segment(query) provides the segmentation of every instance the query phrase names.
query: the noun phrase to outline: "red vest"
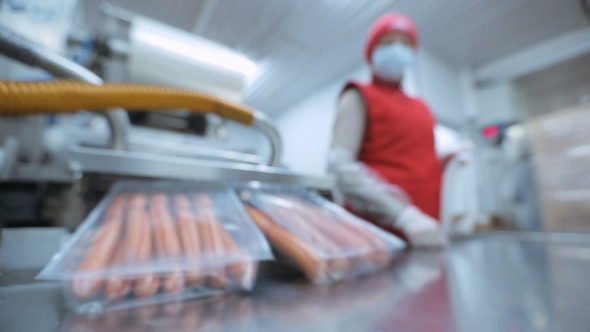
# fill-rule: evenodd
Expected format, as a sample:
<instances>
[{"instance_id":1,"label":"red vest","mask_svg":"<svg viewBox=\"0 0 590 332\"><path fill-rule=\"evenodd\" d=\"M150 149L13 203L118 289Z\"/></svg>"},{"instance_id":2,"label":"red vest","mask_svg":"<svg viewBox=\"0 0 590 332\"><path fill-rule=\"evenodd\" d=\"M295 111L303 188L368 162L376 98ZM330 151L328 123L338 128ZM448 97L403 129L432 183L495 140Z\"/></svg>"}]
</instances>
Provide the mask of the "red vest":
<instances>
[{"instance_id":1,"label":"red vest","mask_svg":"<svg viewBox=\"0 0 590 332\"><path fill-rule=\"evenodd\" d=\"M425 213L439 220L440 193L442 173L442 167L438 159L435 148L434 131L435 121L428 107L422 100L408 97L400 88L375 80L370 84L351 82L346 85L345 90L355 86L363 95L367 111L367 121L362 145L359 153L358 159L391 183L400 187L412 198L412 203Z\"/></svg>"}]
</instances>

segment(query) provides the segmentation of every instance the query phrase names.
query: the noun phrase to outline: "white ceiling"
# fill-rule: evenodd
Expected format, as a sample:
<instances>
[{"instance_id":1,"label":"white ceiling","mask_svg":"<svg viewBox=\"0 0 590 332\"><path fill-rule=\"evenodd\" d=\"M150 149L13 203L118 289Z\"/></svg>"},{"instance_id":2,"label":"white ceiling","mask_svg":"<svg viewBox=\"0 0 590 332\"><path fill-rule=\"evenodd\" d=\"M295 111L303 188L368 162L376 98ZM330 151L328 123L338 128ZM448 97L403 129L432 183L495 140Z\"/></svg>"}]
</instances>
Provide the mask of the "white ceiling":
<instances>
[{"instance_id":1,"label":"white ceiling","mask_svg":"<svg viewBox=\"0 0 590 332\"><path fill-rule=\"evenodd\" d=\"M245 103L265 111L273 113L283 110L362 63L362 50L366 33L371 23L385 11L396 10L409 14L416 20L421 30L423 45L454 65L476 66L544 40L581 27L585 22L578 8L577 0L343 0L293 0L289 1L269 0L110 0L116 5L188 31L196 31L203 36L236 49L258 63L261 69L260 74L247 89ZM90 26L97 25L99 0L81 0Z\"/></svg>"}]
</instances>

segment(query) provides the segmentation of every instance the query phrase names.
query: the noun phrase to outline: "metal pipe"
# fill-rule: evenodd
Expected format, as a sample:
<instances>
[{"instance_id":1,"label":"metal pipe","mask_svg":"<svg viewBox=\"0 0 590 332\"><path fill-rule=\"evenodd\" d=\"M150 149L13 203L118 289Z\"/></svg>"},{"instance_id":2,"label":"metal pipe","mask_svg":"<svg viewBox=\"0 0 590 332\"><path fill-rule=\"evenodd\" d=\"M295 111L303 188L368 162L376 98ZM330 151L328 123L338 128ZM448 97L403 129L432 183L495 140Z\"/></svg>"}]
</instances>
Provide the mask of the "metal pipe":
<instances>
[{"instance_id":1,"label":"metal pipe","mask_svg":"<svg viewBox=\"0 0 590 332\"><path fill-rule=\"evenodd\" d=\"M280 135L278 131L275 127L271 119L264 113L255 109L254 116L254 120L251 126L255 127L262 132L268 137L271 144L271 152L268 165L271 166L279 166L281 160L282 154L282 141Z\"/></svg>"},{"instance_id":2,"label":"metal pipe","mask_svg":"<svg viewBox=\"0 0 590 332\"><path fill-rule=\"evenodd\" d=\"M46 70L54 75L67 78L72 78L93 84L102 85L103 81L96 75L87 69L57 54L48 50L42 46L25 39L5 28L0 26L0 53L21 62L31 66L35 66ZM252 125L257 128L267 136L271 144L271 153L268 164L271 166L278 166L280 162L282 153L282 143L280 135L269 117L261 111L255 111L254 118ZM111 148L124 150L128 148L128 136L129 120L126 113L123 109L115 109L106 113L107 118L111 129Z\"/></svg>"},{"instance_id":3,"label":"metal pipe","mask_svg":"<svg viewBox=\"0 0 590 332\"><path fill-rule=\"evenodd\" d=\"M99 85L103 84L103 80L89 70L47 49L43 46L26 39L4 27L0 25L0 53L8 57L27 65L41 68L57 76L76 79L90 83Z\"/></svg>"},{"instance_id":4,"label":"metal pipe","mask_svg":"<svg viewBox=\"0 0 590 332\"><path fill-rule=\"evenodd\" d=\"M70 78L97 85L103 85L103 80L91 71L76 63L47 49L43 46L26 39L4 27L0 25L0 53L8 57L25 64L43 69L54 75L65 78ZM127 141L129 124L129 120L126 112L122 109L114 109L105 113L111 129L111 138L110 147L114 149L127 149Z\"/></svg>"},{"instance_id":5,"label":"metal pipe","mask_svg":"<svg viewBox=\"0 0 590 332\"><path fill-rule=\"evenodd\" d=\"M37 47L34 49L36 60L35 65L40 68L45 70L56 76L74 79L97 85L103 85L103 80L91 71L84 67L72 61L42 47Z\"/></svg>"}]
</instances>

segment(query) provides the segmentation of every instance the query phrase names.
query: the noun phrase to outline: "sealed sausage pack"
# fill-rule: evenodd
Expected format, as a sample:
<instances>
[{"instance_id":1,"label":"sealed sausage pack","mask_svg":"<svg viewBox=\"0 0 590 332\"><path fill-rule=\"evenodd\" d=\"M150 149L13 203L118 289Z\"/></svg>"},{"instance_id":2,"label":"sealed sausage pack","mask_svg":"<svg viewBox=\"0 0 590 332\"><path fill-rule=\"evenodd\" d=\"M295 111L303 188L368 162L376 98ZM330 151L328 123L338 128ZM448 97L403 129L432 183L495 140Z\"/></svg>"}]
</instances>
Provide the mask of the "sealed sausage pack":
<instances>
[{"instance_id":1,"label":"sealed sausage pack","mask_svg":"<svg viewBox=\"0 0 590 332\"><path fill-rule=\"evenodd\" d=\"M272 259L270 247L263 235L250 218L233 190L217 184L175 182L124 182L116 184L105 198L89 215L73 235L71 239L40 274L38 278L63 280L67 302L78 312L91 313L105 310L181 300L239 290L251 290L256 277L258 261Z\"/></svg>"},{"instance_id":2,"label":"sealed sausage pack","mask_svg":"<svg viewBox=\"0 0 590 332\"><path fill-rule=\"evenodd\" d=\"M250 215L275 248L293 262L313 283L328 283L375 271L388 265L395 252L405 247L405 243L398 238L351 214L339 206L328 201L317 194L296 188L273 185L263 185L256 188L239 188L240 197L244 202Z\"/></svg>"}]
</instances>

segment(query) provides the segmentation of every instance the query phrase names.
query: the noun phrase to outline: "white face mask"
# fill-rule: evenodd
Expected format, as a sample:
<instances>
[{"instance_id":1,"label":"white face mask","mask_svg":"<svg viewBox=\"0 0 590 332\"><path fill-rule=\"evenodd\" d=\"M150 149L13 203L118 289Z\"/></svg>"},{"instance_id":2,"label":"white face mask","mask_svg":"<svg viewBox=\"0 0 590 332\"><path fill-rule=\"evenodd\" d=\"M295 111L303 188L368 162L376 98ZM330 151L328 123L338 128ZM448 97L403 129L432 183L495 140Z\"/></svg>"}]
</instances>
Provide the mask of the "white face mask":
<instances>
[{"instance_id":1,"label":"white face mask","mask_svg":"<svg viewBox=\"0 0 590 332\"><path fill-rule=\"evenodd\" d=\"M413 49L409 45L399 42L378 46L374 51L372 55L372 68L376 76L383 80L390 82L399 82L403 78L404 70L415 63L416 55Z\"/></svg>"}]
</instances>

